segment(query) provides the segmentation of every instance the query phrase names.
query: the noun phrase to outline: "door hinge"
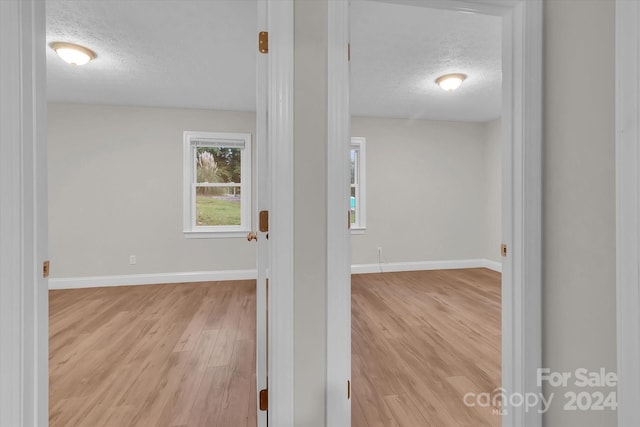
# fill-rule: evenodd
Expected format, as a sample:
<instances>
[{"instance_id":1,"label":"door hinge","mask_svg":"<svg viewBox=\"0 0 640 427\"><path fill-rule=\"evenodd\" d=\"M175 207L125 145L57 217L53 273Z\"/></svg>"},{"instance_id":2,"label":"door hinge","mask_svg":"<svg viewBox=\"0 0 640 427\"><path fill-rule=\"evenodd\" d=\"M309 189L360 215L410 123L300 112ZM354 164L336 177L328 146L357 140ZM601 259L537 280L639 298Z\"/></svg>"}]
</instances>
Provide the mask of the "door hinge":
<instances>
[{"instance_id":1,"label":"door hinge","mask_svg":"<svg viewBox=\"0 0 640 427\"><path fill-rule=\"evenodd\" d=\"M267 411L268 409L268 389L261 389L259 393L259 409L262 411Z\"/></svg>"},{"instance_id":2,"label":"door hinge","mask_svg":"<svg viewBox=\"0 0 640 427\"><path fill-rule=\"evenodd\" d=\"M349 379L347 382L347 395L349 401L351 397L351 384Z\"/></svg>"},{"instance_id":3,"label":"door hinge","mask_svg":"<svg viewBox=\"0 0 640 427\"><path fill-rule=\"evenodd\" d=\"M347 54L348 58L348 61L350 61L350 56L351 58L350 51L351 53L350 42L348 45L348 50Z\"/></svg>"},{"instance_id":4,"label":"door hinge","mask_svg":"<svg viewBox=\"0 0 640 427\"><path fill-rule=\"evenodd\" d=\"M506 257L507 255L507 245L503 243L500 248L501 255L502 257Z\"/></svg>"},{"instance_id":5,"label":"door hinge","mask_svg":"<svg viewBox=\"0 0 640 427\"><path fill-rule=\"evenodd\" d=\"M259 212L259 230L262 232L268 232L269 230L269 212L266 210L264 210Z\"/></svg>"},{"instance_id":6,"label":"door hinge","mask_svg":"<svg viewBox=\"0 0 640 427\"><path fill-rule=\"evenodd\" d=\"M50 262L49 260L45 260L43 264L43 278L45 278L49 277L50 269Z\"/></svg>"},{"instance_id":7,"label":"door hinge","mask_svg":"<svg viewBox=\"0 0 640 427\"><path fill-rule=\"evenodd\" d=\"M259 52L265 54L269 53L268 52L268 32L264 31L260 32L259 33Z\"/></svg>"},{"instance_id":8,"label":"door hinge","mask_svg":"<svg viewBox=\"0 0 640 427\"><path fill-rule=\"evenodd\" d=\"M351 229L351 212L349 209L347 212L347 221L348 227L346 228Z\"/></svg>"}]
</instances>

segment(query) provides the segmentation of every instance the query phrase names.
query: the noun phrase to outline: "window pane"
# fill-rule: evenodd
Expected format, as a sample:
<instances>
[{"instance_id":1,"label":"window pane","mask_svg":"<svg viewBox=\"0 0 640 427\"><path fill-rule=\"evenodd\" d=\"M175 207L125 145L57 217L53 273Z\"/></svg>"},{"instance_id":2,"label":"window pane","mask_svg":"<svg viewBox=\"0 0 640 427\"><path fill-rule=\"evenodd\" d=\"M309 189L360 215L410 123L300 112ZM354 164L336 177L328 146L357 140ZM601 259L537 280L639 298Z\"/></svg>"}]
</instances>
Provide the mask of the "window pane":
<instances>
[{"instance_id":1,"label":"window pane","mask_svg":"<svg viewBox=\"0 0 640 427\"><path fill-rule=\"evenodd\" d=\"M351 162L350 174L351 176L351 184L353 184L357 181L355 181L356 169L356 161L357 155L356 150L352 149L350 154Z\"/></svg>"},{"instance_id":2,"label":"window pane","mask_svg":"<svg viewBox=\"0 0 640 427\"><path fill-rule=\"evenodd\" d=\"M199 147L196 150L195 160L196 166L196 183L241 183L241 160L242 148Z\"/></svg>"},{"instance_id":3,"label":"window pane","mask_svg":"<svg viewBox=\"0 0 640 427\"><path fill-rule=\"evenodd\" d=\"M240 187L236 186L222 187L206 187L198 186L196 189L196 226L237 226L241 225L241 199L240 195L241 191Z\"/></svg>"},{"instance_id":4,"label":"window pane","mask_svg":"<svg viewBox=\"0 0 640 427\"><path fill-rule=\"evenodd\" d=\"M356 189L353 185L351 188L350 207L351 213L350 217L351 223L352 224L356 223L356 202L357 204L356 195Z\"/></svg>"}]
</instances>

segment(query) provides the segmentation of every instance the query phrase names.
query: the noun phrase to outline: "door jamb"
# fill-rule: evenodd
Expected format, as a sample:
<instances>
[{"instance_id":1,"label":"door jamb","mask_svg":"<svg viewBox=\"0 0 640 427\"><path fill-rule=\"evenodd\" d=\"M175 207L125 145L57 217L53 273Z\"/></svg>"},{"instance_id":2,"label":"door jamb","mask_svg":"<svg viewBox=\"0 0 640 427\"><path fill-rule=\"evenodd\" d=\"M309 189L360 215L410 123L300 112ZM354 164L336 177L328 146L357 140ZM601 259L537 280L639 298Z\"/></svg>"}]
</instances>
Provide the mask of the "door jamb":
<instances>
[{"instance_id":1,"label":"door jamb","mask_svg":"<svg viewBox=\"0 0 640 427\"><path fill-rule=\"evenodd\" d=\"M508 394L541 393L541 388L537 383L537 373L542 364L541 334L542 214L542 40L543 4L541 0L487 0L469 1L415 0L385 0L391 2L503 16L503 189L503 240L510 250L503 262L502 321L502 389ZM333 92L349 93L347 68L344 42L348 39L348 9L340 8L329 1L329 56L328 85L329 89L328 156L329 181L328 186L328 262L327 341L328 355L327 378L327 419L335 421L332 425L350 425L350 402L333 388L350 380L351 337L341 332L350 323L350 311L346 314L345 306L350 305L350 282L339 259L350 259L349 245L344 244L344 223L348 202L340 185L348 180L348 169L343 164L347 158L350 125L349 98ZM503 411L503 426L541 427L542 415L537 411L514 407Z\"/></svg>"},{"instance_id":2,"label":"door jamb","mask_svg":"<svg viewBox=\"0 0 640 427\"><path fill-rule=\"evenodd\" d=\"M327 176L327 358L326 420L328 426L349 426L351 418L350 386L351 376L351 238L349 230L349 218L350 177L348 172L350 165L349 155L351 136L349 89L350 70L349 59L350 26L349 21L349 0L334 1L328 0L328 79L327 94L328 116L327 167L330 172Z\"/></svg>"},{"instance_id":3,"label":"door jamb","mask_svg":"<svg viewBox=\"0 0 640 427\"><path fill-rule=\"evenodd\" d=\"M255 53L257 61L256 66L256 136L255 143L256 163L254 187L257 191L256 204L253 217L253 230L258 230L258 212L269 209L270 196L269 189L269 183L265 176L268 172L268 146L269 142L267 133L268 125L268 56L256 49ZM268 412L260 409L260 394L262 389L268 389L268 374L267 363L268 359L267 330L268 323L266 317L268 312L267 305L267 274L269 265L268 242L266 238L266 234L260 233L257 243L256 310L256 409L256 417L257 427L267 427ZM257 0L257 32L268 31L268 20L267 16L268 6L267 0Z\"/></svg>"},{"instance_id":4,"label":"door jamb","mask_svg":"<svg viewBox=\"0 0 640 427\"><path fill-rule=\"evenodd\" d=\"M637 404L640 399L640 213L640 119L640 3L636 1L626 1L616 0L616 76L615 80L616 124L616 261L617 317L618 426L622 427L640 424L640 408Z\"/></svg>"},{"instance_id":5,"label":"door jamb","mask_svg":"<svg viewBox=\"0 0 640 427\"><path fill-rule=\"evenodd\" d=\"M270 285L268 291L268 333L269 338L268 353L269 397L268 424L274 426L293 427L294 423L294 316L294 271L293 267L294 219L293 179L294 175L293 140L293 89L294 19L293 0L268 0L269 53L268 78L268 116L270 204L269 227L269 277Z\"/></svg>"}]
</instances>

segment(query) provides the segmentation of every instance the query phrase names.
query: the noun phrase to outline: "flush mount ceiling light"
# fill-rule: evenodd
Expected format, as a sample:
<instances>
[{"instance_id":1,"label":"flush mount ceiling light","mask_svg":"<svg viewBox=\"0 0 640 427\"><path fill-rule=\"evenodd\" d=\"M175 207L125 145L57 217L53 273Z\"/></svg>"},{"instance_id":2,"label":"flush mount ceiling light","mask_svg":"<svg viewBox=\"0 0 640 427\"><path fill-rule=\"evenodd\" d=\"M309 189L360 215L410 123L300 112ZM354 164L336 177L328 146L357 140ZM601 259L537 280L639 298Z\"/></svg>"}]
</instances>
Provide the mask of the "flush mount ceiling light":
<instances>
[{"instance_id":1,"label":"flush mount ceiling light","mask_svg":"<svg viewBox=\"0 0 640 427\"><path fill-rule=\"evenodd\" d=\"M448 74L438 77L435 81L442 89L446 91L451 92L455 90L460 87L462 83L467 77L465 74L457 73Z\"/></svg>"},{"instance_id":2,"label":"flush mount ceiling light","mask_svg":"<svg viewBox=\"0 0 640 427\"><path fill-rule=\"evenodd\" d=\"M85 47L71 43L61 42L53 42L50 46L58 55L61 58L66 62L72 65L83 65L96 58L95 52Z\"/></svg>"}]
</instances>

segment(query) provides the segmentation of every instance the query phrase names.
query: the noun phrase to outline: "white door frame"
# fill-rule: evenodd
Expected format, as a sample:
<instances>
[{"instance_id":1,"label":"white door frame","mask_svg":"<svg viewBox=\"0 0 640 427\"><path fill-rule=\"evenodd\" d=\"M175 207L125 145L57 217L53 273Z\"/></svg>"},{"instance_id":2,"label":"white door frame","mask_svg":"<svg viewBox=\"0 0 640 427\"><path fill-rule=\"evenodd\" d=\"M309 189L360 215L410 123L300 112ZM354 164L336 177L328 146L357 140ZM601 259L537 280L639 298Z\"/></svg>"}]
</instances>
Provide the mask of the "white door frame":
<instances>
[{"instance_id":1,"label":"white door frame","mask_svg":"<svg viewBox=\"0 0 640 427\"><path fill-rule=\"evenodd\" d=\"M502 319L502 386L506 393L541 393L536 376L542 362L541 328L542 141L542 0L484 0L468 1L446 0L385 0L390 2L503 16L503 241L510 252L503 260ZM349 24L348 9L344 2L329 1L328 96L328 168L331 172L328 179L328 267L327 339L328 355L327 378L327 425L350 426L350 405L343 385L350 380L351 345L350 326L350 277L345 265L351 258L348 232L345 227L346 213L349 207L347 193L349 178L347 164L350 137L349 78L346 50ZM502 421L505 427L541 427L542 415L536 410L526 411L522 408L507 408Z\"/></svg>"},{"instance_id":2,"label":"white door frame","mask_svg":"<svg viewBox=\"0 0 640 427\"><path fill-rule=\"evenodd\" d=\"M48 424L48 284L42 276L42 265L48 254L47 204L45 12L44 2L39 0L2 0L0 4L0 124L0 348L0 426L44 426ZM268 137L272 143L268 154L271 215L269 247L269 271L272 285L269 289L269 405L268 420L271 425L286 427L293 426L293 69L293 0L266 0L270 42L268 60Z\"/></svg>"},{"instance_id":3,"label":"white door frame","mask_svg":"<svg viewBox=\"0 0 640 427\"><path fill-rule=\"evenodd\" d=\"M293 266L294 244L294 217L293 180L294 174L293 139L294 17L293 0L268 0L269 51L268 56L268 129L269 147L268 160L270 189L269 246L268 335L268 363L269 401L268 422L270 426L293 427L294 423L294 289L294 270Z\"/></svg>"},{"instance_id":4,"label":"white door frame","mask_svg":"<svg viewBox=\"0 0 640 427\"><path fill-rule=\"evenodd\" d=\"M47 256L47 187L45 71L45 37L44 4L37 0L0 0L0 296L0 411L0 426L43 426L48 424L48 280L43 277L43 263Z\"/></svg>"},{"instance_id":5,"label":"white door frame","mask_svg":"<svg viewBox=\"0 0 640 427\"><path fill-rule=\"evenodd\" d=\"M351 375L351 238L348 226L350 219L350 156L351 128L349 91L350 68L348 59L350 34L349 11L349 2L328 0L328 96L327 101L328 111L327 182L327 357L326 426L351 426L351 403L349 398Z\"/></svg>"},{"instance_id":6,"label":"white door frame","mask_svg":"<svg viewBox=\"0 0 640 427\"><path fill-rule=\"evenodd\" d=\"M258 212L269 209L270 197L268 175L268 107L268 55L261 53L256 49L256 138L255 142L256 160L256 174L257 185L253 187L257 189L256 205L253 215L253 228L259 235L257 242L256 289L256 395L257 427L267 427L267 420L268 412L260 410L260 391L268 388L267 351L267 334L267 274L269 266L269 255L267 234L258 231ZM257 25L258 31L268 31L268 26L267 12L268 8L267 0L257 0Z\"/></svg>"},{"instance_id":7,"label":"white door frame","mask_svg":"<svg viewBox=\"0 0 640 427\"><path fill-rule=\"evenodd\" d=\"M618 404L618 426L623 427L640 425L640 336L640 143L640 1L616 0L616 200L617 340Z\"/></svg>"}]
</instances>

